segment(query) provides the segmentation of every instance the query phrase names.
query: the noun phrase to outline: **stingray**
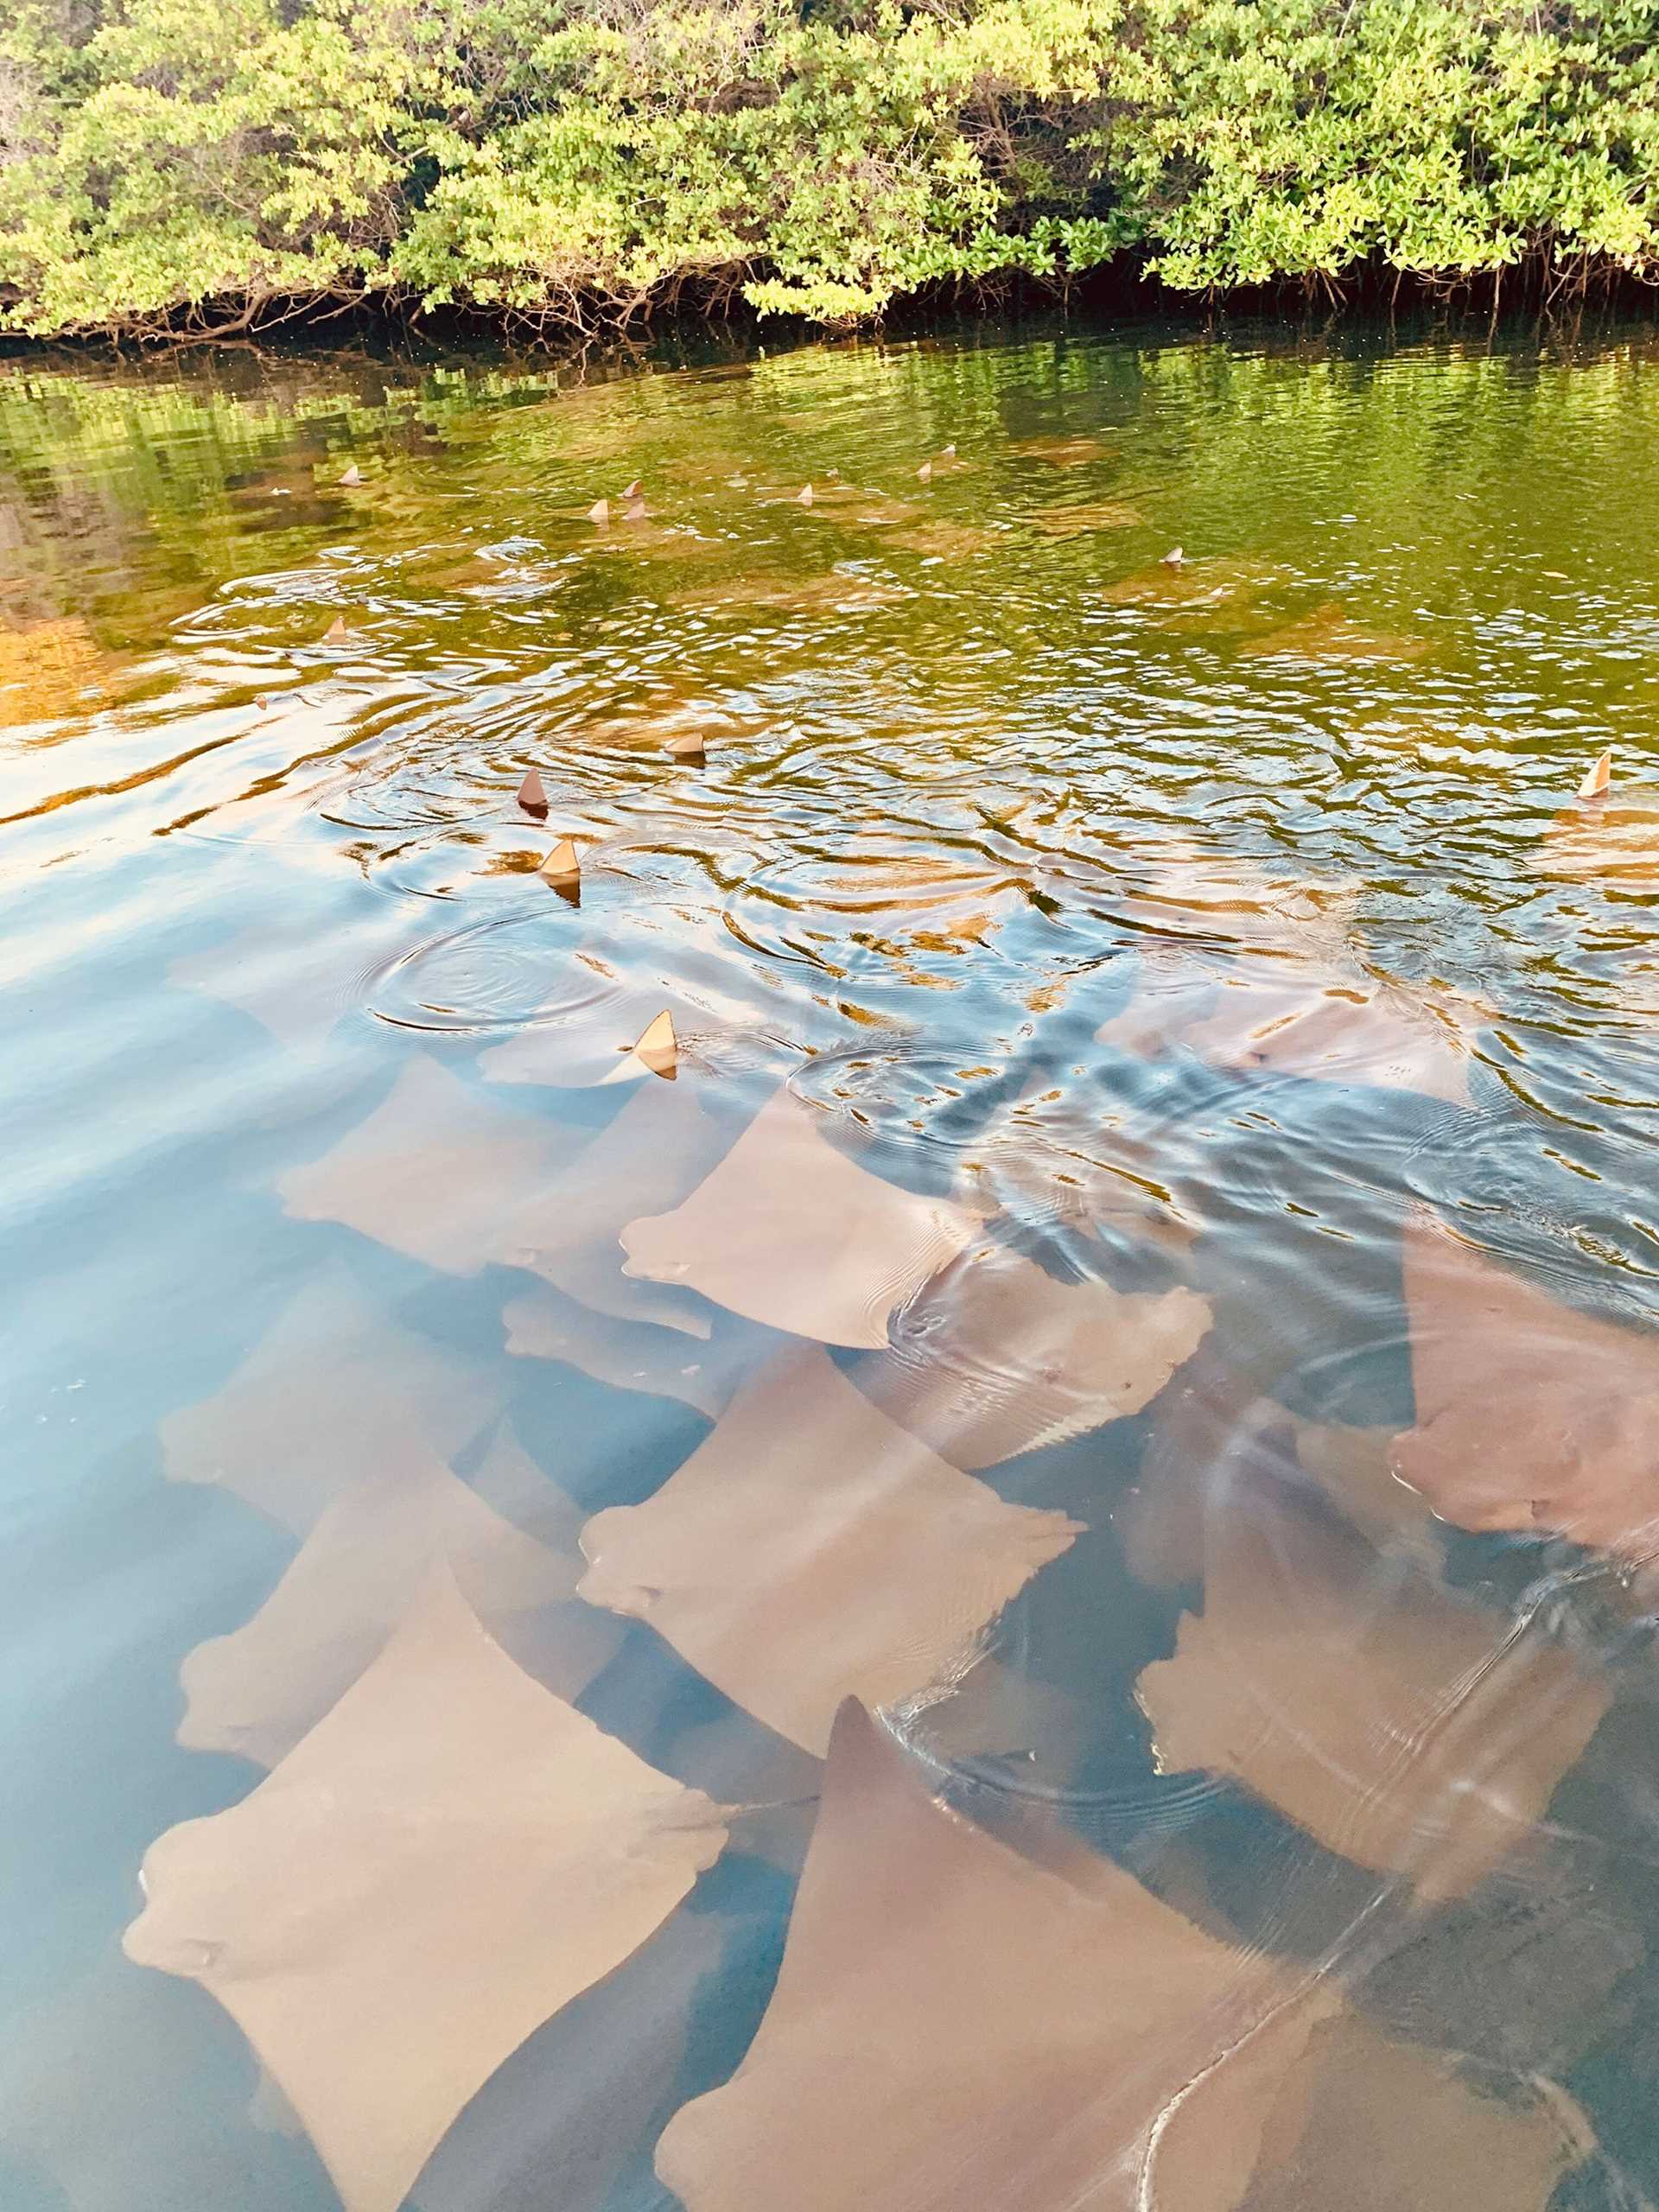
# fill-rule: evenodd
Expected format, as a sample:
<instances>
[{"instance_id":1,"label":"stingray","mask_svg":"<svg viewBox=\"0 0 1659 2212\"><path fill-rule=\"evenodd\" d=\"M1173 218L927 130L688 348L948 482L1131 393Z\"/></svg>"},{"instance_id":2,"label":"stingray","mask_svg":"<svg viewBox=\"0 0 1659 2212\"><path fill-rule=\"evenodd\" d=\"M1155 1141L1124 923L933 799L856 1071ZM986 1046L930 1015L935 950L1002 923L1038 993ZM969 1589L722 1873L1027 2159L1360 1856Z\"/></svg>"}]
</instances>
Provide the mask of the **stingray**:
<instances>
[{"instance_id":1,"label":"stingray","mask_svg":"<svg viewBox=\"0 0 1659 2212\"><path fill-rule=\"evenodd\" d=\"M652 1322L699 1338L709 1336L710 1319L696 1281L646 1281L625 1265L626 1224L637 1209L674 1206L714 1171L732 1143L732 1127L703 1109L713 1086L684 1077L671 1084L654 1082L636 1095L563 1173L518 1209L513 1238L501 1256L539 1275L594 1311L631 1322Z\"/></svg>"},{"instance_id":2,"label":"stingray","mask_svg":"<svg viewBox=\"0 0 1659 2212\"><path fill-rule=\"evenodd\" d=\"M316 1058L323 1054L336 1021L359 1005L363 975L381 957L402 946L407 926L398 908L383 899L370 911L353 916L348 930L329 930L316 937L296 936L265 927L248 928L230 940L174 961L167 969L169 982L202 993L250 1016L295 1058Z\"/></svg>"},{"instance_id":3,"label":"stingray","mask_svg":"<svg viewBox=\"0 0 1659 2212\"><path fill-rule=\"evenodd\" d=\"M1041 1567L1067 1550L1079 1528L1062 1513L1009 1505L882 1416L815 1346L786 1351L734 1398L709 1438L646 1503L600 1512L583 1529L581 1546L590 1564L580 1592L592 1603L641 1618L733 1700L810 1751L823 1751L837 1704L850 1692L878 1705L914 1694L958 1666L988 1624Z\"/></svg>"},{"instance_id":4,"label":"stingray","mask_svg":"<svg viewBox=\"0 0 1659 2212\"><path fill-rule=\"evenodd\" d=\"M1605 796L1591 804L1579 804L1556 815L1544 837L1539 864L1543 874L1584 881L1605 880L1621 889L1659 889L1659 808L1619 802Z\"/></svg>"},{"instance_id":5,"label":"stingray","mask_svg":"<svg viewBox=\"0 0 1659 2212\"><path fill-rule=\"evenodd\" d=\"M995 528L942 521L890 529L882 541L883 548L903 550L926 558L945 560L975 557L1001 544L1006 533ZM873 518L861 516L861 522Z\"/></svg>"},{"instance_id":6,"label":"stingray","mask_svg":"<svg viewBox=\"0 0 1659 2212\"><path fill-rule=\"evenodd\" d=\"M509 1353L565 1363L602 1383L682 1402L714 1420L757 1364L758 1347L775 1342L770 1332L758 1332L720 1316L709 1342L692 1342L681 1332L599 1313L546 1284L507 1302L503 1313Z\"/></svg>"},{"instance_id":7,"label":"stingray","mask_svg":"<svg viewBox=\"0 0 1659 2212\"><path fill-rule=\"evenodd\" d=\"M1039 437L1015 443L1009 449L1015 454L1040 461L1057 468L1068 469L1090 465L1114 457L1113 449L1096 438L1083 435Z\"/></svg>"},{"instance_id":8,"label":"stingray","mask_svg":"<svg viewBox=\"0 0 1659 2212\"><path fill-rule=\"evenodd\" d=\"M884 1347L890 1316L945 1262L978 1235L980 1218L959 1203L917 1196L873 1174L840 1151L823 1133L821 1116L785 1086L766 1105L723 1160L675 1211L634 1217L621 1231L629 1275L697 1290L734 1312L805 1337L855 1347Z\"/></svg>"},{"instance_id":9,"label":"stingray","mask_svg":"<svg viewBox=\"0 0 1659 2212\"><path fill-rule=\"evenodd\" d=\"M343 644L350 641L352 633L343 616L336 616L324 634L324 642L330 644Z\"/></svg>"},{"instance_id":10,"label":"stingray","mask_svg":"<svg viewBox=\"0 0 1659 2212\"><path fill-rule=\"evenodd\" d=\"M1352 621L1338 601L1328 601L1307 615L1242 647L1243 653L1252 657L1346 661L1390 660L1405 661L1418 660L1432 650L1427 639L1369 629Z\"/></svg>"},{"instance_id":11,"label":"stingray","mask_svg":"<svg viewBox=\"0 0 1659 2212\"><path fill-rule=\"evenodd\" d=\"M1425 1499L1395 1474L1391 1459L1398 1429L1395 1425L1355 1426L1339 1423L1319 1423L1294 1418L1291 1425L1296 1463L1350 1522L1375 1544L1388 1545L1429 1539L1432 1516Z\"/></svg>"},{"instance_id":12,"label":"stingray","mask_svg":"<svg viewBox=\"0 0 1659 2212\"><path fill-rule=\"evenodd\" d=\"M1062 539L1094 531L1138 525L1144 518L1136 509L1122 502L1098 502L1056 508L1029 515L1024 518L1046 536Z\"/></svg>"},{"instance_id":13,"label":"stingray","mask_svg":"<svg viewBox=\"0 0 1659 2212\"><path fill-rule=\"evenodd\" d=\"M582 1568L575 1547L579 1513L510 1442L502 1442L471 1487L434 1457L408 1461L368 1474L326 1510L270 1597L245 1627L199 1645L184 1660L181 1677L188 1704L177 1739L188 1748L232 1752L274 1767L342 1696L384 1648L440 1566L447 1566L480 1620L492 1628L506 1617L573 1597ZM578 1665L559 1693L574 1699L588 1685ZM549 1541L518 1525L510 1513L542 1528Z\"/></svg>"},{"instance_id":14,"label":"stingray","mask_svg":"<svg viewBox=\"0 0 1659 2212\"><path fill-rule=\"evenodd\" d=\"M1122 1293L1101 1280L1066 1283L1002 1244L983 1240L950 1262L901 1318L892 1350L862 1363L855 1375L860 1389L883 1411L958 1467L975 1471L1045 1445L1055 1444L1141 1410L1195 1351L1211 1323L1207 1301L1185 1287L1157 1294Z\"/></svg>"},{"instance_id":15,"label":"stingray","mask_svg":"<svg viewBox=\"0 0 1659 2212\"><path fill-rule=\"evenodd\" d=\"M1471 1103L1468 1034L1480 1011L1450 992L1415 994L1376 979L1355 966L1351 974L1315 967L1300 976L1280 963L1233 962L1224 977L1160 976L1096 1033L1096 1041L1151 1056L1178 1045L1222 1068L1281 1072L1337 1083L1405 1090L1465 1107Z\"/></svg>"},{"instance_id":16,"label":"stingray","mask_svg":"<svg viewBox=\"0 0 1659 2212\"><path fill-rule=\"evenodd\" d=\"M1503 2077L1502 2095L1480 2090L1478 2070L1383 2037L1351 2012L1320 2022L1313 2029L1300 2064L1287 2073L1268 2116L1257 2177L1238 2212L1545 2212L1560 2182L1594 2146L1588 2122L1570 2097L1546 2081Z\"/></svg>"},{"instance_id":17,"label":"stingray","mask_svg":"<svg viewBox=\"0 0 1659 2212\"><path fill-rule=\"evenodd\" d=\"M276 1186L290 1217L338 1222L435 1268L457 1274L471 1274L503 1255L528 1205L573 1162L587 1141L586 1131L524 1115L504 1107L421 1052L414 1053L381 1104L317 1160L287 1170Z\"/></svg>"},{"instance_id":18,"label":"stingray","mask_svg":"<svg viewBox=\"0 0 1659 2212\"><path fill-rule=\"evenodd\" d=\"M296 2171L295 2160L249 2140L234 2112L238 2084L218 2050L219 2024L206 2013L194 1992L161 1981L128 1963L100 1930L83 1926L55 1961L47 1998L35 2005L14 1996L10 2029L0 2053L0 2193L11 2176L10 2152L35 2164L48 2186L11 2196L10 2212L294 2212L298 2194L315 2183ZM60 1961L90 1950L97 1961L82 1978Z\"/></svg>"},{"instance_id":19,"label":"stingray","mask_svg":"<svg viewBox=\"0 0 1659 2212\"><path fill-rule=\"evenodd\" d=\"M336 1261L318 1268L212 1398L168 1415L159 1426L164 1471L170 1481L219 1484L282 1528L303 1536L328 1506L370 1472L427 1456L448 1458L480 1431L493 1404L485 1370L431 1339L406 1331L365 1300L347 1268Z\"/></svg>"},{"instance_id":20,"label":"stingray","mask_svg":"<svg viewBox=\"0 0 1659 2212\"><path fill-rule=\"evenodd\" d=\"M1366 1540L1336 1517L1269 1478L1239 1482L1208 1516L1203 1532L1204 1613L1183 1618L1173 1657L1151 1664L1141 1676L1137 1696L1152 1725L1160 1770L1207 1769L1235 1777L1342 1857L1410 1878L1420 1898L1435 1901L1465 1891L1533 1834L1557 1784L1582 1752L1610 1703L1610 1688L1547 1641L1536 1624L1512 1623L1454 1593L1407 1561L1391 1561L1382 1573Z\"/></svg>"},{"instance_id":21,"label":"stingray","mask_svg":"<svg viewBox=\"0 0 1659 2212\"><path fill-rule=\"evenodd\" d=\"M1420 1217L1407 1224L1402 1243L1404 1286L1410 1325L1416 1425L1397 1440L1391 1461L1397 1475L1426 1497L1436 1513L1463 1528L1558 1533L1633 1560L1649 1560L1659 1547L1659 1332L1628 1327L1567 1306L1440 1224Z\"/></svg>"},{"instance_id":22,"label":"stingray","mask_svg":"<svg viewBox=\"0 0 1659 2212\"><path fill-rule=\"evenodd\" d=\"M1604 798L1610 787L1611 772L1612 750L1609 747L1600 754L1586 772L1578 788L1577 796L1581 802Z\"/></svg>"},{"instance_id":23,"label":"stingray","mask_svg":"<svg viewBox=\"0 0 1659 2212\"><path fill-rule=\"evenodd\" d=\"M775 1992L753 2044L730 2082L681 2108L658 2144L658 2172L690 2212L1230 2212L1248 2187L1272 2101L1314 2025L1340 2003L1329 1984L1306 1981L1204 1934L1115 1866L1077 1851L1061 1871L1027 1860L936 1801L917 1764L851 1701L836 1719L823 1797Z\"/></svg>"},{"instance_id":24,"label":"stingray","mask_svg":"<svg viewBox=\"0 0 1659 2212\"><path fill-rule=\"evenodd\" d=\"M768 609L785 613L860 612L894 604L910 595L901 587L837 571L797 584L776 578L730 578L720 585L675 594L674 605L690 611L715 611L728 606Z\"/></svg>"},{"instance_id":25,"label":"stingray","mask_svg":"<svg viewBox=\"0 0 1659 2212\"><path fill-rule=\"evenodd\" d=\"M245 1801L226 1812L174 1827L153 1846L144 1862L145 1907L124 1938L134 1962L197 1980L225 2006L294 2107L350 2212L394 2212L454 2117L527 2035L637 1950L719 1854L726 1833L710 1801L664 1777L523 1673L482 1630L452 1581L441 1574L372 1664L332 1711Z\"/></svg>"}]
</instances>

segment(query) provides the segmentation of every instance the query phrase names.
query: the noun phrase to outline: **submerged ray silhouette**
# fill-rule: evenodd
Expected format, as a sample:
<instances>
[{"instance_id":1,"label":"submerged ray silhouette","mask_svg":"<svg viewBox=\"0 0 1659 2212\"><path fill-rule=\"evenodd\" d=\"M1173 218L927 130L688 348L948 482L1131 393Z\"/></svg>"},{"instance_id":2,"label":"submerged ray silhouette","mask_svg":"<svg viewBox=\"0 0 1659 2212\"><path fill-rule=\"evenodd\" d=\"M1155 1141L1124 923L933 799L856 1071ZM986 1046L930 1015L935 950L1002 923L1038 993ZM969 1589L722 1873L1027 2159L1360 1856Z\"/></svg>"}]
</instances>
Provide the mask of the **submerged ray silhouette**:
<instances>
[{"instance_id":1,"label":"submerged ray silhouette","mask_svg":"<svg viewBox=\"0 0 1659 2212\"><path fill-rule=\"evenodd\" d=\"M659 1773L524 1674L482 1630L452 1580L441 1573L365 1674L242 1804L163 1834L144 1860L145 1906L124 1939L134 1961L199 1980L235 2019L299 2115L350 2212L394 2212L455 2115L501 2063L543 2021L639 1948L721 1853L726 1829L710 1802Z\"/></svg>"},{"instance_id":2,"label":"submerged ray silhouette","mask_svg":"<svg viewBox=\"0 0 1659 2212\"><path fill-rule=\"evenodd\" d=\"M709 1438L645 1504L597 1513L581 1534L588 1565L580 1592L590 1602L642 1618L731 1699L810 1751L823 1751L837 1705L850 1692L877 1706L922 1690L970 1653L984 1628L1040 1567L1068 1548L1079 1527L1064 1514L1011 1505L884 1419L815 1346L788 1349L734 1399Z\"/></svg>"}]
</instances>

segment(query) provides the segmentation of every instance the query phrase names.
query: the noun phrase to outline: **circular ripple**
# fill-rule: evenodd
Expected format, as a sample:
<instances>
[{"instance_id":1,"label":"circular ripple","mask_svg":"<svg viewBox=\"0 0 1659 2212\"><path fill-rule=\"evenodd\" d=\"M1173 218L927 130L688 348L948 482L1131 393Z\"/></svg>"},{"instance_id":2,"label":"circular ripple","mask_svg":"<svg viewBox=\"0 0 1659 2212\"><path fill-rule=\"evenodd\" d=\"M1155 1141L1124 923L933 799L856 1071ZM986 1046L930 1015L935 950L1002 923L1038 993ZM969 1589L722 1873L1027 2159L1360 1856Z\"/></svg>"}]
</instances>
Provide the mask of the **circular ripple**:
<instances>
[{"instance_id":1,"label":"circular ripple","mask_svg":"<svg viewBox=\"0 0 1659 2212\"><path fill-rule=\"evenodd\" d=\"M536 912L474 924L429 940L379 971L369 995L370 1011L391 1025L415 1030L465 1034L492 1034L586 1008L620 989L575 955L581 926L576 912L544 905Z\"/></svg>"}]
</instances>

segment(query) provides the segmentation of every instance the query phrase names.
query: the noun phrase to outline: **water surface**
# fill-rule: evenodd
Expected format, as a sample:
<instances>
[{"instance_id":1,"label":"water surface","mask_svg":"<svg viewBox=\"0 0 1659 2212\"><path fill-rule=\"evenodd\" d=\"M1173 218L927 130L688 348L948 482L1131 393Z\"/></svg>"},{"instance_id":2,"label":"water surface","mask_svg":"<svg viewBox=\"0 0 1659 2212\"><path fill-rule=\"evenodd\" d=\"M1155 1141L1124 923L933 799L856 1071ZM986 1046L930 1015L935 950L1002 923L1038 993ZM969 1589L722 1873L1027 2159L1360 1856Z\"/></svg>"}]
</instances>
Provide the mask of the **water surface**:
<instances>
[{"instance_id":1,"label":"water surface","mask_svg":"<svg viewBox=\"0 0 1659 2212\"><path fill-rule=\"evenodd\" d=\"M1644 330L1571 346L980 331L645 367L258 359L106 370L14 358L0 373L0 841L4 1115L7 1915L0 2199L18 2212L805 2208L1636 2207L1658 2198L1659 1853L1649 1626L1658 1541L1659 347ZM664 1010L679 1039L671 1081L627 1049ZM580 887L537 872L569 836ZM1611 745L1608 796L1574 794Z\"/></svg>"}]
</instances>

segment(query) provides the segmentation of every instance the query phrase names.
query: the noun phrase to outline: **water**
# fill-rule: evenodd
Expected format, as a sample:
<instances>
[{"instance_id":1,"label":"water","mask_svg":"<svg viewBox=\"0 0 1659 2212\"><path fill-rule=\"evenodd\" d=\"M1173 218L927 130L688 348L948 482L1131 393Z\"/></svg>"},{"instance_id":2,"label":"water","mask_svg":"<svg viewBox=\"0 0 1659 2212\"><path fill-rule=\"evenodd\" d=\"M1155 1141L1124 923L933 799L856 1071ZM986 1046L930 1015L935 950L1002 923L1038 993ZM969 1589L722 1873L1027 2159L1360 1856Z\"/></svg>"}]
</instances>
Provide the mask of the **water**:
<instances>
[{"instance_id":1,"label":"water","mask_svg":"<svg viewBox=\"0 0 1659 2212\"><path fill-rule=\"evenodd\" d=\"M645 2207L1020 2207L1637 2206L1659 2197L1654 1605L1659 818L1659 345L1643 330L1564 346L978 332L632 369L323 359L98 370L14 358L0 375L0 788L4 1054L6 2014L0 2198L10 2212ZM626 1052L664 1010L680 1040L671 1083ZM562 836L581 848L579 893L536 873ZM1611 744L1609 797L1573 793ZM514 804L537 767L546 821Z\"/></svg>"}]
</instances>

